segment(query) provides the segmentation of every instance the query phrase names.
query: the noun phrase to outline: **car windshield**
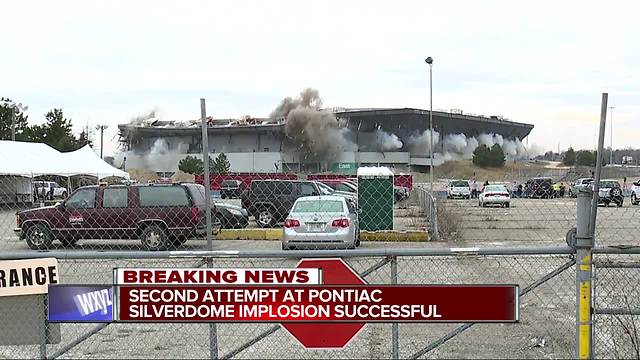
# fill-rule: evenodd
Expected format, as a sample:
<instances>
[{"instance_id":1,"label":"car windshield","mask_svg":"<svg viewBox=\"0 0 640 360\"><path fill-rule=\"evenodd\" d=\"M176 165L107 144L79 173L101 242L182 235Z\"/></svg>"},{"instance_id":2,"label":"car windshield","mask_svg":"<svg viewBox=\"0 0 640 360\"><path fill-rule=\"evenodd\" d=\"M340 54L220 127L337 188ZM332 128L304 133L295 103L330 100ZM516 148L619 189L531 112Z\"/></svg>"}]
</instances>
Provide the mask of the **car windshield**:
<instances>
[{"instance_id":1,"label":"car windshield","mask_svg":"<svg viewBox=\"0 0 640 360\"><path fill-rule=\"evenodd\" d=\"M600 188L608 188L619 187L619 185L617 182L613 181L602 181L600 184Z\"/></svg>"},{"instance_id":2,"label":"car windshield","mask_svg":"<svg viewBox=\"0 0 640 360\"><path fill-rule=\"evenodd\" d=\"M451 183L452 185L450 186L455 187L467 187L469 186L468 182L464 181L455 181Z\"/></svg>"},{"instance_id":3,"label":"car windshield","mask_svg":"<svg viewBox=\"0 0 640 360\"><path fill-rule=\"evenodd\" d=\"M489 185L485 187L485 192L507 192L507 188L501 185Z\"/></svg>"},{"instance_id":4,"label":"car windshield","mask_svg":"<svg viewBox=\"0 0 640 360\"><path fill-rule=\"evenodd\" d=\"M307 213L330 212L343 212L343 202L336 200L307 200L303 201L300 201L296 203L292 212L299 213Z\"/></svg>"}]
</instances>

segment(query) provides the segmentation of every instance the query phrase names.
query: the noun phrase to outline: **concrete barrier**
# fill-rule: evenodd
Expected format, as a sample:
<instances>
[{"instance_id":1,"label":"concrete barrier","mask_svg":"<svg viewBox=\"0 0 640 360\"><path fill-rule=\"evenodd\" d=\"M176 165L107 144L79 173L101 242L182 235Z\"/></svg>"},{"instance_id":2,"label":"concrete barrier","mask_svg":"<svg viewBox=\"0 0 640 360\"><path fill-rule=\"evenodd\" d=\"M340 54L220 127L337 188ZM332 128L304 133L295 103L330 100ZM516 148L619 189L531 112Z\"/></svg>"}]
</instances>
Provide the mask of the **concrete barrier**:
<instances>
[{"instance_id":1,"label":"concrete barrier","mask_svg":"<svg viewBox=\"0 0 640 360\"><path fill-rule=\"evenodd\" d=\"M283 230L279 228L262 229L258 228L247 228L243 229L223 229L215 236L215 240L280 240L282 235ZM361 241L403 242L412 242L429 241L429 234L425 231L400 231L389 230L385 231L378 231L374 232L364 231L361 232Z\"/></svg>"}]
</instances>

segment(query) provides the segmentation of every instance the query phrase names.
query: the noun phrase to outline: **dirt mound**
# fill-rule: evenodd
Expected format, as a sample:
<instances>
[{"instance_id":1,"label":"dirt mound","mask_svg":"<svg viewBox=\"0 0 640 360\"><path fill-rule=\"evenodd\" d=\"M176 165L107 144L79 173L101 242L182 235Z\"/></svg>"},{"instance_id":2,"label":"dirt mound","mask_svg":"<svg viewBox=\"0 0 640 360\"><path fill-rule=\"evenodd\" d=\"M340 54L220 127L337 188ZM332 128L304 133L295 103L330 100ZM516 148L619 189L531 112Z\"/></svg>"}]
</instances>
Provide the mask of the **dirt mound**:
<instances>
[{"instance_id":1,"label":"dirt mound","mask_svg":"<svg viewBox=\"0 0 640 360\"><path fill-rule=\"evenodd\" d=\"M173 182L188 182L192 183L195 182L195 176L191 174L185 173L181 171L177 171L171 178Z\"/></svg>"},{"instance_id":2,"label":"dirt mound","mask_svg":"<svg viewBox=\"0 0 640 360\"><path fill-rule=\"evenodd\" d=\"M133 179L140 183L146 183L149 181L153 181L157 180L158 177L156 173L150 170L134 168L132 169L128 169L127 171L130 175L131 179Z\"/></svg>"}]
</instances>

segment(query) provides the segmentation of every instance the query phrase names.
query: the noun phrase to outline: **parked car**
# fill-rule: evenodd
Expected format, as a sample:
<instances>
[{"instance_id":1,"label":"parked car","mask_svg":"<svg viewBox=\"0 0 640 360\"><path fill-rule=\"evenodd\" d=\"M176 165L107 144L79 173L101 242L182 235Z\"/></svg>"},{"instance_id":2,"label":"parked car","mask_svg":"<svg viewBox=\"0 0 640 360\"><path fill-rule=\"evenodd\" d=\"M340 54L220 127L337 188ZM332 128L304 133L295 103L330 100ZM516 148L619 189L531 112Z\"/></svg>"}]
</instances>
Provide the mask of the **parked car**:
<instances>
[{"instance_id":1,"label":"parked car","mask_svg":"<svg viewBox=\"0 0 640 360\"><path fill-rule=\"evenodd\" d=\"M450 199L459 198L463 198L470 199L471 195L471 190L468 181L462 180L453 180L455 181L450 181L447 187L447 198Z\"/></svg>"},{"instance_id":2,"label":"parked car","mask_svg":"<svg viewBox=\"0 0 640 360\"><path fill-rule=\"evenodd\" d=\"M552 190L553 183L553 179L549 177L537 177L528 180L525 184L525 197L534 198L551 198L553 195L553 188Z\"/></svg>"},{"instance_id":3,"label":"parked car","mask_svg":"<svg viewBox=\"0 0 640 360\"><path fill-rule=\"evenodd\" d=\"M358 217L356 208L343 197L339 196L308 196L297 198L289 214L285 220L282 241L282 250L288 250L294 248L316 248L320 247L331 248L347 248L352 249L360 245Z\"/></svg>"},{"instance_id":4,"label":"parked car","mask_svg":"<svg viewBox=\"0 0 640 360\"><path fill-rule=\"evenodd\" d=\"M337 191L348 192L353 193L357 193L357 184L351 181L343 179L323 179L318 181L328 186Z\"/></svg>"},{"instance_id":5,"label":"parked car","mask_svg":"<svg viewBox=\"0 0 640 360\"><path fill-rule=\"evenodd\" d=\"M571 185L569 189L569 196L574 198L578 196L577 195L580 189L583 189L589 187L591 183L592 183L594 179L592 178L579 178L572 184Z\"/></svg>"},{"instance_id":6,"label":"parked car","mask_svg":"<svg viewBox=\"0 0 640 360\"><path fill-rule=\"evenodd\" d=\"M241 203L243 208L247 209L248 213L253 215L258 226L266 228L275 226L278 223L284 221L296 200L301 197L306 196L335 195L350 199L350 202L354 202L355 198L354 194L337 192L322 183L315 181L293 180L254 180L249 188L242 193L241 198Z\"/></svg>"},{"instance_id":7,"label":"parked car","mask_svg":"<svg viewBox=\"0 0 640 360\"><path fill-rule=\"evenodd\" d=\"M409 197L409 189L405 187L394 185L394 203L400 202L401 201Z\"/></svg>"},{"instance_id":8,"label":"parked car","mask_svg":"<svg viewBox=\"0 0 640 360\"><path fill-rule=\"evenodd\" d=\"M140 239L144 247L149 250L163 250L184 244L188 239L205 234L205 206L204 186L195 184L171 184L173 185L105 186L90 186L79 188L64 201L52 206L17 212L17 221L16 234L27 243L30 248L36 250L47 250L52 244L53 240L59 240L64 246L71 246L81 239ZM213 223L214 231L219 227L219 223Z\"/></svg>"},{"instance_id":9,"label":"parked car","mask_svg":"<svg viewBox=\"0 0 640 360\"><path fill-rule=\"evenodd\" d=\"M215 214L216 218L220 221L221 228L227 229L240 228L244 228L248 226L249 218L249 214L247 210L239 206L235 205L224 203L219 202L215 204Z\"/></svg>"},{"instance_id":10,"label":"parked car","mask_svg":"<svg viewBox=\"0 0 640 360\"><path fill-rule=\"evenodd\" d=\"M222 199L231 198L231 199L240 197L242 190L242 181L238 180L222 180L220 187L220 193Z\"/></svg>"},{"instance_id":11,"label":"parked car","mask_svg":"<svg viewBox=\"0 0 640 360\"><path fill-rule=\"evenodd\" d=\"M635 182L634 182L631 187L631 204L634 205L638 205L640 202L640 180Z\"/></svg>"},{"instance_id":12,"label":"parked car","mask_svg":"<svg viewBox=\"0 0 640 360\"><path fill-rule=\"evenodd\" d=\"M510 207L510 202L511 198L508 189L503 185L486 185L482 191L479 196L479 207L485 207L489 205L499 205L505 207Z\"/></svg>"},{"instance_id":13,"label":"parked car","mask_svg":"<svg viewBox=\"0 0 640 360\"><path fill-rule=\"evenodd\" d=\"M616 180L608 179L600 180L598 199L598 203L607 206L611 203L615 203L619 207L623 207L624 198L622 190L620 183ZM594 185L592 182L592 190Z\"/></svg>"},{"instance_id":14,"label":"parked car","mask_svg":"<svg viewBox=\"0 0 640 360\"><path fill-rule=\"evenodd\" d=\"M38 197L45 199L52 200L55 198L66 198L68 193L66 188L62 187L55 182L49 181L33 181L34 191Z\"/></svg>"}]
</instances>

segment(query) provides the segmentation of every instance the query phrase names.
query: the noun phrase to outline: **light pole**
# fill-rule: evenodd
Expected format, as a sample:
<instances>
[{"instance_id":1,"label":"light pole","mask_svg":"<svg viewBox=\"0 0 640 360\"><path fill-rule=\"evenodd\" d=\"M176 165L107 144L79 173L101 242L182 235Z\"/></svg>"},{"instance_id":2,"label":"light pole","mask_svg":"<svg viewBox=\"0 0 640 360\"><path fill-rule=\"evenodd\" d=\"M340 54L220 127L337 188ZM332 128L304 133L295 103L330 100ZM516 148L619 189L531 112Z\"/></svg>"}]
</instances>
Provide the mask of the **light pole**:
<instances>
[{"instance_id":1,"label":"light pole","mask_svg":"<svg viewBox=\"0 0 640 360\"><path fill-rule=\"evenodd\" d=\"M609 165L613 165L613 110L615 107L613 106L611 106L609 107L610 111L610 161Z\"/></svg>"},{"instance_id":2,"label":"light pole","mask_svg":"<svg viewBox=\"0 0 640 360\"><path fill-rule=\"evenodd\" d=\"M433 192L434 167L433 160L433 132L432 113L433 109L432 102L432 71L433 57L428 57L424 60L429 66L429 74L430 96L429 124L430 133L429 142L430 167L430 191Z\"/></svg>"},{"instance_id":3,"label":"light pole","mask_svg":"<svg viewBox=\"0 0 640 360\"><path fill-rule=\"evenodd\" d=\"M108 126L106 125L98 125L95 129L100 131L100 156L102 160L103 158L103 136L104 130L108 128Z\"/></svg>"}]
</instances>

